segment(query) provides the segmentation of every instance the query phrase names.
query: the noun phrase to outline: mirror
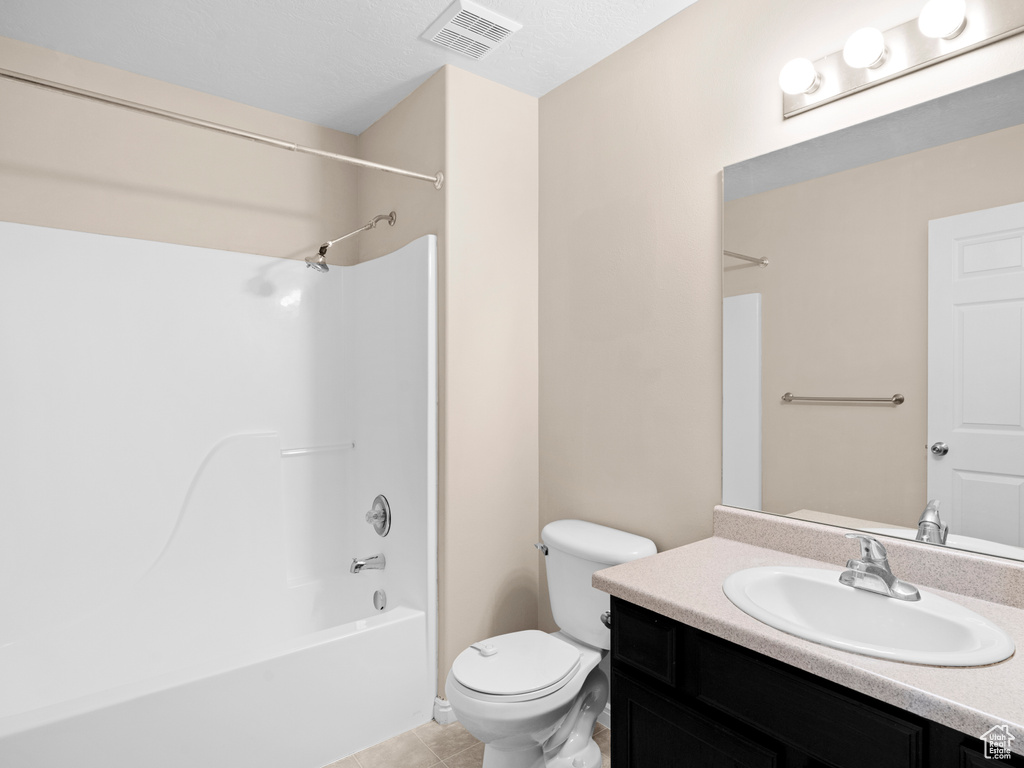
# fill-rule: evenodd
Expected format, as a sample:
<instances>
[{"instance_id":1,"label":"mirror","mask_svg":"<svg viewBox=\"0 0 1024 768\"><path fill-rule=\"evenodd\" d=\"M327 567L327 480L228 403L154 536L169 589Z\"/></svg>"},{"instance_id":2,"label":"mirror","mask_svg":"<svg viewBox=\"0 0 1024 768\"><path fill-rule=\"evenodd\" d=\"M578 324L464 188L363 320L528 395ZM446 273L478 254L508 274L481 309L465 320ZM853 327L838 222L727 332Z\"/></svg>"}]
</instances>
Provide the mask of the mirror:
<instances>
[{"instance_id":1,"label":"mirror","mask_svg":"<svg viewBox=\"0 0 1024 768\"><path fill-rule=\"evenodd\" d=\"M941 522L949 527L945 545L1024 560L1024 166L1024 71L725 169L724 238L723 503L913 539L928 499L939 499Z\"/></svg>"}]
</instances>

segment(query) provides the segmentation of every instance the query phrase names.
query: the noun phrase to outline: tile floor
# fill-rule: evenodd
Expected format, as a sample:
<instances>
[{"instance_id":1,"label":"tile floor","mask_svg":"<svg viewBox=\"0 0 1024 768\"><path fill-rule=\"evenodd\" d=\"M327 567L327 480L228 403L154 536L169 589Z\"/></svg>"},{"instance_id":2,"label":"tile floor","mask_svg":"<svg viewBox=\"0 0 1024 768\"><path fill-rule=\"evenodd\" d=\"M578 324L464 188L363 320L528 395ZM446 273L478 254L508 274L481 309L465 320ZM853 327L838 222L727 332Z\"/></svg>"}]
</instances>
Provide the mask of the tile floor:
<instances>
[{"instance_id":1,"label":"tile floor","mask_svg":"<svg viewBox=\"0 0 1024 768\"><path fill-rule=\"evenodd\" d=\"M432 721L424 725L329 765L324 768L482 768L484 744L478 741L458 722L444 726ZM610 732L604 725L596 724L594 738L602 752L602 768L610 768Z\"/></svg>"}]
</instances>

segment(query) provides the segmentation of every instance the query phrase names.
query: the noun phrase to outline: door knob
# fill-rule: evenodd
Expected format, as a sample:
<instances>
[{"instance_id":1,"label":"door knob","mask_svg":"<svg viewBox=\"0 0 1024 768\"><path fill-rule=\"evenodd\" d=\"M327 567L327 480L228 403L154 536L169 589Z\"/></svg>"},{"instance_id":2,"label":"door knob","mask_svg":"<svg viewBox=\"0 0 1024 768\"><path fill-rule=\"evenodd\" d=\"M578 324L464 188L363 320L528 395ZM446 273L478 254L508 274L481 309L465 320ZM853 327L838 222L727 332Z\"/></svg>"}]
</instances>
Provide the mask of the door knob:
<instances>
[{"instance_id":1,"label":"door knob","mask_svg":"<svg viewBox=\"0 0 1024 768\"><path fill-rule=\"evenodd\" d=\"M943 456L947 454L949 450L949 448L947 444L943 442L937 442L932 445L930 450L934 455L939 456Z\"/></svg>"}]
</instances>

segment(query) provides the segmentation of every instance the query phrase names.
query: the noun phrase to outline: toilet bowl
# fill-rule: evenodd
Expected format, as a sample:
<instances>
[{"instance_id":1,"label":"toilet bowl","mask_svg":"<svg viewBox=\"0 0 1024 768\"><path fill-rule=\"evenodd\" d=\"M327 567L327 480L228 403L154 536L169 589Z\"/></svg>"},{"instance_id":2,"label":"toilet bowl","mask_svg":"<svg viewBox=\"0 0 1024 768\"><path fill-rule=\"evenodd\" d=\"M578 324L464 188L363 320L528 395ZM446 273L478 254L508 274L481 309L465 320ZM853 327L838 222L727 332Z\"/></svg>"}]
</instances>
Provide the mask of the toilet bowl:
<instances>
[{"instance_id":1,"label":"toilet bowl","mask_svg":"<svg viewBox=\"0 0 1024 768\"><path fill-rule=\"evenodd\" d=\"M601 768L601 752L592 737L593 728L608 699L609 682L598 666L611 644L607 626L608 596L589 586L593 571L656 553L651 540L579 520L561 520L544 527L540 549L545 552L553 616L562 630L551 634L529 629L478 641L458 655L446 679L445 692L456 716L468 731L485 744L483 768Z\"/></svg>"},{"instance_id":2,"label":"toilet bowl","mask_svg":"<svg viewBox=\"0 0 1024 768\"><path fill-rule=\"evenodd\" d=\"M580 760L580 752L593 743L591 735L597 717L604 708L608 694L608 681L598 665L603 655L600 651L577 642L560 632L548 635L533 629L491 638L478 646L494 650L493 661L472 665L474 658L491 660L474 647L467 649L456 660L446 682L446 695L460 721L469 732L485 743L485 768L535 768L562 764L551 761L561 756L567 768L577 759L578 768L598 768L602 761L595 743L590 761ZM574 715L568 733L557 733L571 711Z\"/></svg>"}]
</instances>

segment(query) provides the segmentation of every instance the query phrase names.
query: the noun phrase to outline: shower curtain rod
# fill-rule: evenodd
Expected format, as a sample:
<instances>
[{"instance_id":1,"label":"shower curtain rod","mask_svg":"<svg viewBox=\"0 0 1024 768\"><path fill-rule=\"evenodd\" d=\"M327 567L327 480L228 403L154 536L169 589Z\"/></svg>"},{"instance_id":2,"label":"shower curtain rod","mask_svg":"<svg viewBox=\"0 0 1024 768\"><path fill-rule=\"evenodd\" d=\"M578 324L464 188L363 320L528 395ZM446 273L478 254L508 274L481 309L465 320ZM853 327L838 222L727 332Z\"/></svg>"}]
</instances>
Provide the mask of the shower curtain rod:
<instances>
[{"instance_id":1,"label":"shower curtain rod","mask_svg":"<svg viewBox=\"0 0 1024 768\"><path fill-rule=\"evenodd\" d=\"M768 257L753 257L727 250L723 250L723 254L726 256L739 259L758 264L762 267L766 267L769 263Z\"/></svg>"},{"instance_id":2,"label":"shower curtain rod","mask_svg":"<svg viewBox=\"0 0 1024 768\"><path fill-rule=\"evenodd\" d=\"M185 115L54 82L17 72L0 68L0 77L10 80L96 101L151 115L175 122L235 136L278 148L325 158L366 168L378 170L403 176L432 182L436 189L441 190L444 180L443 173L439 171L432 176L313 148Z\"/></svg>"}]
</instances>

